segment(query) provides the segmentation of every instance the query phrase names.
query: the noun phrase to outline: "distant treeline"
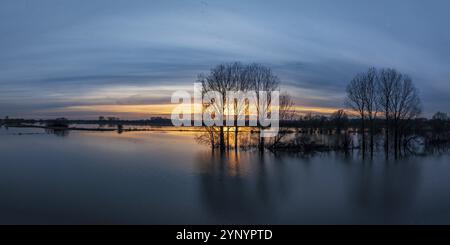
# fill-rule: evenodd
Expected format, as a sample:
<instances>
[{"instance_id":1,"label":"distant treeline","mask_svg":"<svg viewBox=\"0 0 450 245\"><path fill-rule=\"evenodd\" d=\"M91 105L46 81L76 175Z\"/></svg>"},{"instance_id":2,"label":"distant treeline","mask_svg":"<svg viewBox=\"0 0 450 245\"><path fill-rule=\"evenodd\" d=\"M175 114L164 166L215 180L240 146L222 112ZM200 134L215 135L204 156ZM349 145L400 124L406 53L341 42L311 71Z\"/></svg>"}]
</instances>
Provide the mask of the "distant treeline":
<instances>
[{"instance_id":1,"label":"distant treeline","mask_svg":"<svg viewBox=\"0 0 450 245\"><path fill-rule=\"evenodd\" d=\"M152 117L151 119L135 120L122 120L116 117L100 117L96 120L92 119L88 120L70 120L65 118L47 119L32 119L10 118L6 117L6 118L0 120L0 124L8 126L24 126L32 124L37 124L46 125L50 127L55 126L60 126L76 124L99 125L111 125L115 126L120 125L128 125L143 126L147 125L152 126L171 126L172 124L171 120L166 118L158 117Z\"/></svg>"},{"instance_id":2,"label":"distant treeline","mask_svg":"<svg viewBox=\"0 0 450 245\"><path fill-rule=\"evenodd\" d=\"M334 134L337 131L349 129L359 130L361 123L361 119L348 117L346 114L339 116L340 112L338 111L330 115L317 115L311 114L304 116L298 116L289 120L280 120L280 127L285 128L298 128L306 130L311 130L319 132L327 133L327 131L333 131ZM51 126L55 126L55 123L63 123L68 125L75 124L98 125L114 125L155 126L172 126L172 122L171 119L158 117L156 118L137 120L122 120L118 118L111 120L96 120L92 119L88 120L71 120L63 118L49 119L33 119L11 118L0 119L0 124L8 126L24 126L32 124L38 124ZM439 131L450 128L450 121L446 113L438 112L430 119L426 118L419 118L413 119L409 122L414 125L414 130L425 131L433 131L437 129ZM374 120L375 128L382 129L384 124L384 120L379 118ZM192 121L191 125L194 125L194 121ZM247 121L245 125L250 125Z\"/></svg>"}]
</instances>

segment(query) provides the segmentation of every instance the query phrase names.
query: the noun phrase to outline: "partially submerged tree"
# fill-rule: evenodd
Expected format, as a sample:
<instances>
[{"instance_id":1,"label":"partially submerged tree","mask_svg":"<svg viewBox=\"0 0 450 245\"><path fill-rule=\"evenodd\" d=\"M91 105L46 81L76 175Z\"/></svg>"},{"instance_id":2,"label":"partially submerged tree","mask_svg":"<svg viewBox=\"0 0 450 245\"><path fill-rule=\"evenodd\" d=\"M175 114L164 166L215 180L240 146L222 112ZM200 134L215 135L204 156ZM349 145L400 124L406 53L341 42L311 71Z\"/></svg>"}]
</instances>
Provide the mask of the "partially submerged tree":
<instances>
[{"instance_id":1,"label":"partially submerged tree","mask_svg":"<svg viewBox=\"0 0 450 245\"><path fill-rule=\"evenodd\" d=\"M376 69L372 67L365 73L365 78L364 82L365 92L364 96L365 104L364 102L368 121L369 121L370 146L370 150L371 156L373 156L374 148L374 142L375 126L374 122L377 118L378 108L377 80L377 73Z\"/></svg>"},{"instance_id":2,"label":"partially submerged tree","mask_svg":"<svg viewBox=\"0 0 450 245\"><path fill-rule=\"evenodd\" d=\"M296 112L294 107L295 103L293 97L286 92L284 92L280 95L279 102L279 119L283 122L289 121L294 119ZM279 131L277 136L275 136L272 142L271 147L272 148L276 148L289 133L289 129L285 127L281 127Z\"/></svg>"},{"instance_id":3,"label":"partially submerged tree","mask_svg":"<svg viewBox=\"0 0 450 245\"><path fill-rule=\"evenodd\" d=\"M256 107L259 118L263 117L267 118L270 114L272 98L271 97L271 92L278 90L280 82L277 76L272 73L271 69L260 64L255 63L248 66L247 74L246 78L256 95ZM261 153L264 151L265 143L265 137L259 137L259 149ZM261 97L260 91L267 92L265 96ZM260 133L264 128L258 123Z\"/></svg>"},{"instance_id":4,"label":"partially submerged tree","mask_svg":"<svg viewBox=\"0 0 450 245\"><path fill-rule=\"evenodd\" d=\"M198 81L202 83L202 92L203 98L210 92L215 92L219 93L221 101L216 101L214 100L208 101L203 100L204 102L203 108L211 110L213 115L220 118L221 124L219 127L219 147L221 152L225 151L225 135L223 121L224 123L224 115L226 115L228 109L227 104L227 92L237 90L239 86L241 75L243 68L243 64L236 62L235 63L221 64L212 69L208 75L199 75ZM229 144L229 139L227 143Z\"/></svg>"},{"instance_id":5,"label":"partially submerged tree","mask_svg":"<svg viewBox=\"0 0 450 245\"><path fill-rule=\"evenodd\" d=\"M223 124L225 117L234 117L234 147L237 148L238 144L238 115L247 114L250 101L244 101L242 97L247 92L251 92L252 100L254 100L254 106L258 115L270 116L271 111L271 92L278 90L279 80L268 67L256 63L248 65L244 65L238 62L221 64L212 69L208 75L199 75L198 81L202 83L202 91L203 99L210 92L217 92L221 101L211 100L203 100L203 106L204 110L208 110L222 121L222 126L218 126L218 146L222 152L230 148L230 132L231 126L225 127ZM259 147L261 151L264 149L264 138L260 138L259 143ZM237 97L230 97L228 92L234 92L238 93ZM265 91L267 96L263 96L258 92ZM258 124L260 131L264 128Z\"/></svg>"},{"instance_id":6,"label":"partially submerged tree","mask_svg":"<svg viewBox=\"0 0 450 245\"><path fill-rule=\"evenodd\" d=\"M362 73L359 73L352 79L348 85L346 90L347 96L346 104L350 106L358 115L361 121L361 129L360 129L362 137L362 150L363 158L365 155L366 142L365 135L365 129L366 127L365 122L367 114L366 113L366 97L365 99L366 93L366 74Z\"/></svg>"},{"instance_id":7,"label":"partially submerged tree","mask_svg":"<svg viewBox=\"0 0 450 245\"><path fill-rule=\"evenodd\" d=\"M402 78L402 74L401 74L394 69L386 68L388 69L381 69L378 74L377 84L378 96L378 104L380 112L384 117L385 124L384 122L385 137L384 135L386 157L388 156L389 150L389 140L391 124L392 115L391 114L392 98L396 84L398 84Z\"/></svg>"},{"instance_id":8,"label":"partially submerged tree","mask_svg":"<svg viewBox=\"0 0 450 245\"><path fill-rule=\"evenodd\" d=\"M421 105L418 92L409 76L400 73L393 69L383 69L378 72L372 67L367 72L358 74L350 83L347 88L347 102L353 110L357 112L361 120L362 142L363 153L365 149L365 121L368 120L370 127L370 141L371 153L373 154L374 138L374 123L377 117L378 110L384 115L385 123L385 137L386 157L389 151L390 134L393 130L393 145L396 157L397 156L401 142L405 142L405 137L410 125L411 120L417 117L421 111Z\"/></svg>"},{"instance_id":9,"label":"partially submerged tree","mask_svg":"<svg viewBox=\"0 0 450 245\"><path fill-rule=\"evenodd\" d=\"M394 85L394 89L392 94L390 114L392 115L393 126L394 132L394 149L395 155L397 158L400 148L400 144L405 134L404 134L412 119L416 118L421 112L421 102L418 93L418 91L412 82L411 78L409 76L403 75L401 79L397 81Z\"/></svg>"}]
</instances>

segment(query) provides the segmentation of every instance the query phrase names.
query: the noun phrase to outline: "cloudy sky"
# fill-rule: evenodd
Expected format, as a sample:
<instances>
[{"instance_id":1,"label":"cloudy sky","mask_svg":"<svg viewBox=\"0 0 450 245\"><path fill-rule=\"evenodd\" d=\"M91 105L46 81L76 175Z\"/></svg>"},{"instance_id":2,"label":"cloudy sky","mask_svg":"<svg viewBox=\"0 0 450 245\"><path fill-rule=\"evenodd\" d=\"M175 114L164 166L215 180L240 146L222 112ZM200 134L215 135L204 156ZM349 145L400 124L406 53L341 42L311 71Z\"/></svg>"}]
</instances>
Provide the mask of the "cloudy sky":
<instances>
[{"instance_id":1,"label":"cloudy sky","mask_svg":"<svg viewBox=\"0 0 450 245\"><path fill-rule=\"evenodd\" d=\"M41 118L59 116L74 118L88 118L100 115L116 115L125 118L143 118L155 114L170 113L170 94L177 89L191 89L198 74L207 71L216 64L234 61L262 63L272 68L282 81L282 88L295 96L297 105L304 110L326 112L343 106L346 84L355 74L370 67L392 67L410 75L420 91L425 117L438 110L450 112L450 14L450 2L445 0L417 1L412 0L380 1L273 1L212 1L208 0L194 1L95 0L85 1L39 0L1 0L0 7L0 115Z\"/></svg>"}]
</instances>

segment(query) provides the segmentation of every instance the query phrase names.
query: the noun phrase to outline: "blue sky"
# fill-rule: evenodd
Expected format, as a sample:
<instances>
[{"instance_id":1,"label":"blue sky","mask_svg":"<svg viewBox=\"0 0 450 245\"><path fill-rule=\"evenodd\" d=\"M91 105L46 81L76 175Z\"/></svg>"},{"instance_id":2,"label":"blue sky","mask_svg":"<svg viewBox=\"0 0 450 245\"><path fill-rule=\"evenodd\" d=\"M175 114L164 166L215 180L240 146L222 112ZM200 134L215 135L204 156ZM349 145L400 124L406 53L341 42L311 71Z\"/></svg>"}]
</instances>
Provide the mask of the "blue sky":
<instances>
[{"instance_id":1,"label":"blue sky","mask_svg":"<svg viewBox=\"0 0 450 245\"><path fill-rule=\"evenodd\" d=\"M401 1L208 1L124 1L102 0L80 1L42 0L38 1L2 0L0 6L0 116L44 117L65 116L76 118L92 117L112 111L91 110L99 105L129 105L168 104L173 91L179 89L191 89L198 73L205 72L218 63L234 61L259 62L272 68L282 81L282 90L288 90L296 99L297 105L309 108L338 108L343 106L346 85L355 74L370 67L392 67L410 75L420 91L425 117L439 110L450 113L450 28L449 1ZM127 117L144 117L149 115L116 112Z\"/></svg>"}]
</instances>

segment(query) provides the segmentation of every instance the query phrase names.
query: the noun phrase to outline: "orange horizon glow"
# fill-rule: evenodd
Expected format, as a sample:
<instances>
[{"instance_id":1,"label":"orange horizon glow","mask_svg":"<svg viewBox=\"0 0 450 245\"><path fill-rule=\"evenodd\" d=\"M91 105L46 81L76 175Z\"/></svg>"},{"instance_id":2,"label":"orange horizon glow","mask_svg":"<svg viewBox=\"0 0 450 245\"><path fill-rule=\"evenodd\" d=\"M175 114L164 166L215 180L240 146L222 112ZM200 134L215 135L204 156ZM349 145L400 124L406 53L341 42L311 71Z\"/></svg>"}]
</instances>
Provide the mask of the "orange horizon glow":
<instances>
[{"instance_id":1,"label":"orange horizon glow","mask_svg":"<svg viewBox=\"0 0 450 245\"><path fill-rule=\"evenodd\" d=\"M74 106L64 107L42 111L40 112L55 113L67 113L76 112L80 113L85 112L87 113L98 112L98 115L107 114L122 115L126 114L129 117L133 117L146 118L153 115L163 115L170 116L175 107L181 104L141 104L139 105L92 105ZM342 108L322 107L300 106L294 106L293 109L297 114L302 115L309 113L316 114L328 115ZM193 112L192 106L187 105L182 110ZM346 110L347 113L352 114L351 111Z\"/></svg>"}]
</instances>

